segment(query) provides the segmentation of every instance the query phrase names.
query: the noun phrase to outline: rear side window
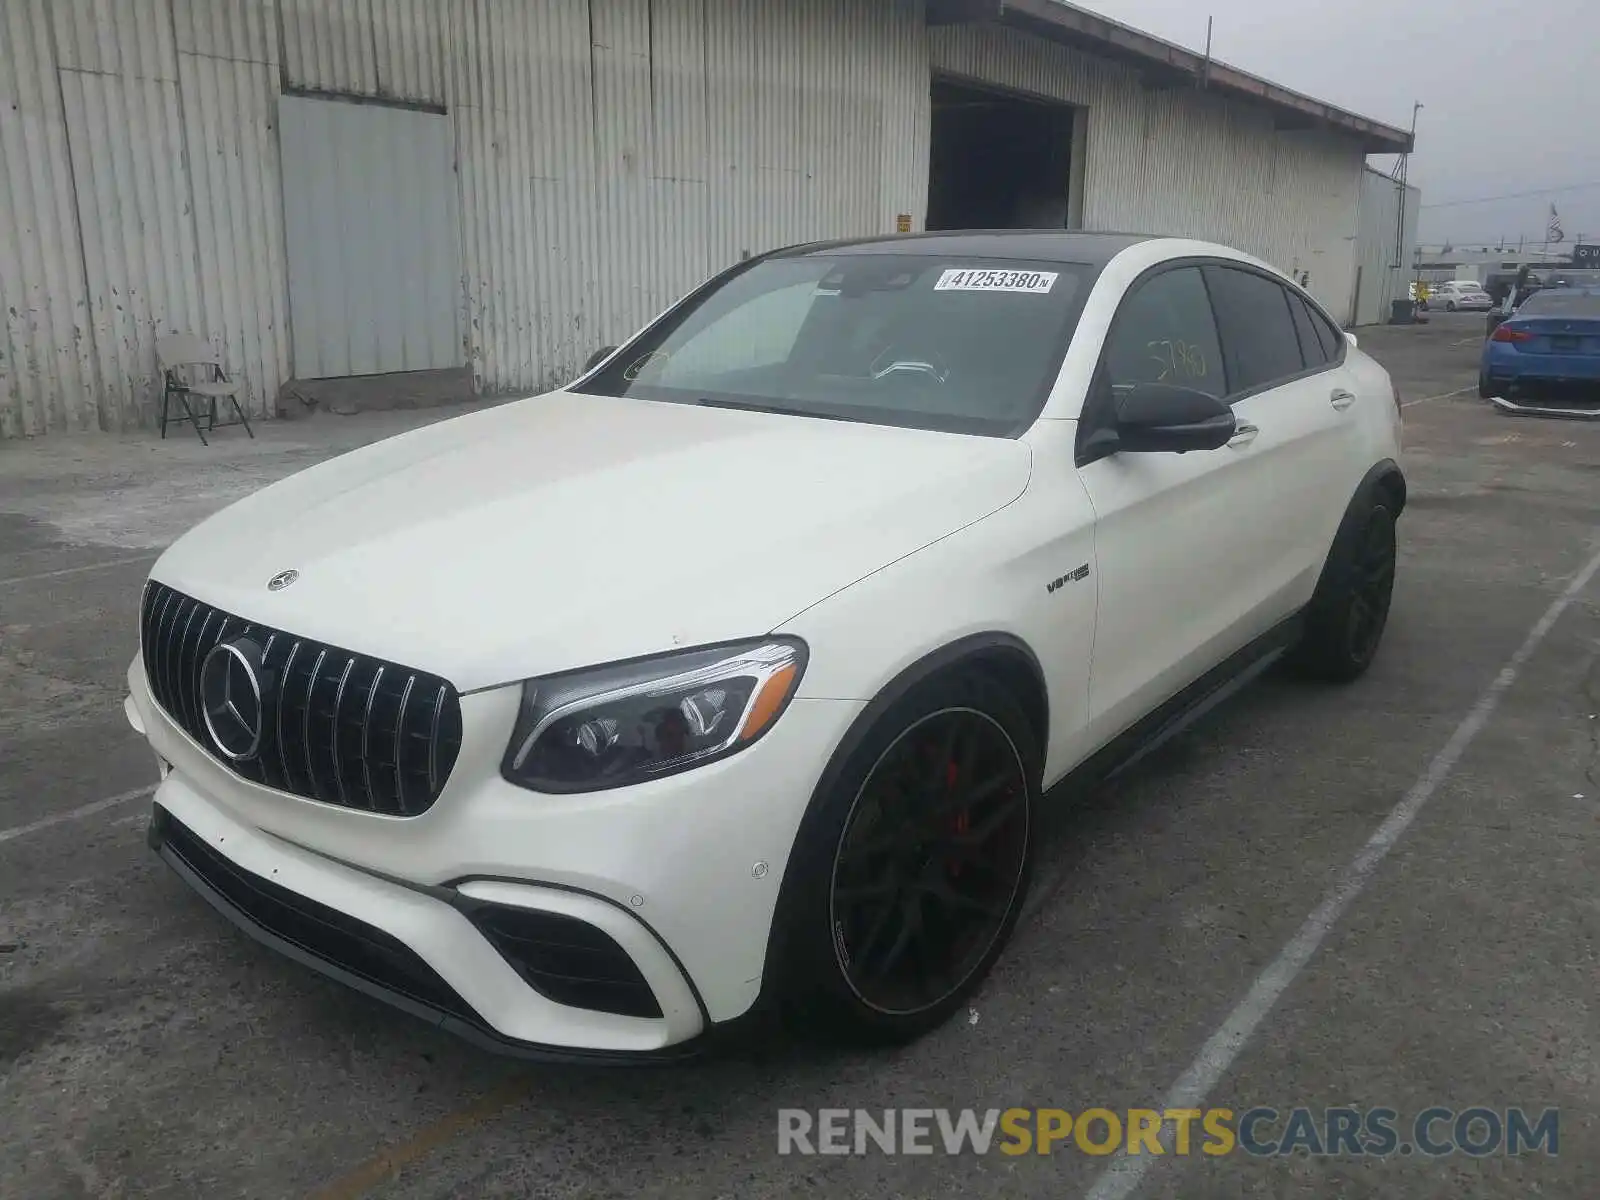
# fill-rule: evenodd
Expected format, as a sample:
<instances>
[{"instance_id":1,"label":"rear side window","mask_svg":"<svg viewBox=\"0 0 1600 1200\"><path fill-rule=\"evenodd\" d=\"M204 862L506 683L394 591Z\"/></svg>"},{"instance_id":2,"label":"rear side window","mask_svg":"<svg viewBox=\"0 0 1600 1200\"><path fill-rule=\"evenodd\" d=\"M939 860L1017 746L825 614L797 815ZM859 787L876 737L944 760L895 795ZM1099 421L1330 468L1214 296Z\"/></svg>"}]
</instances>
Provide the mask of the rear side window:
<instances>
[{"instance_id":1,"label":"rear side window","mask_svg":"<svg viewBox=\"0 0 1600 1200\"><path fill-rule=\"evenodd\" d=\"M1232 394L1254 390L1301 373L1305 368L1285 287L1267 277L1232 267L1207 267L1207 273Z\"/></svg>"},{"instance_id":2,"label":"rear side window","mask_svg":"<svg viewBox=\"0 0 1600 1200\"><path fill-rule=\"evenodd\" d=\"M1114 390L1141 383L1163 383L1189 387L1221 398L1228 390L1217 330L1204 280L1198 267L1174 268L1143 280L1130 291L1118 312L1105 351L1105 378Z\"/></svg>"},{"instance_id":3,"label":"rear side window","mask_svg":"<svg viewBox=\"0 0 1600 1200\"><path fill-rule=\"evenodd\" d=\"M1314 319L1303 299L1291 292L1287 294L1291 314L1300 345L1304 366L1309 369L1326 365L1330 357L1324 341L1318 335Z\"/></svg>"},{"instance_id":4,"label":"rear side window","mask_svg":"<svg viewBox=\"0 0 1600 1200\"><path fill-rule=\"evenodd\" d=\"M1344 332L1331 322L1313 305L1306 303L1305 307L1322 344L1327 360L1331 362L1338 360L1345 347Z\"/></svg>"}]
</instances>

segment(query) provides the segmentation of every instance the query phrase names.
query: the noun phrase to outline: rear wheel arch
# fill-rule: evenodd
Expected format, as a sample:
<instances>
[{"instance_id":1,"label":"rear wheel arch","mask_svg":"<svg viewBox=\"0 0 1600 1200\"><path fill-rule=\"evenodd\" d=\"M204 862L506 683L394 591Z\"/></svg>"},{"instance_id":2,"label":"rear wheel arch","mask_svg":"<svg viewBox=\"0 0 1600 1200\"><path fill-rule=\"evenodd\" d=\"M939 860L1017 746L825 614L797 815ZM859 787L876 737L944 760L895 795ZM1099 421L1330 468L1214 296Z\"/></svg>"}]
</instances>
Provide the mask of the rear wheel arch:
<instances>
[{"instance_id":1,"label":"rear wheel arch","mask_svg":"<svg viewBox=\"0 0 1600 1200\"><path fill-rule=\"evenodd\" d=\"M1352 500L1369 499L1381 496L1397 517L1403 512L1407 499L1407 484L1402 471L1394 461L1386 459L1370 469Z\"/></svg>"},{"instance_id":2,"label":"rear wheel arch","mask_svg":"<svg viewBox=\"0 0 1600 1200\"><path fill-rule=\"evenodd\" d=\"M1347 551L1350 541L1357 536L1367 514L1375 504L1389 509L1397 519L1403 511L1407 498L1407 483L1399 466L1393 459L1384 459L1372 466L1357 486L1339 520L1314 592L1314 597L1325 596L1331 584L1331 576L1338 568L1341 552Z\"/></svg>"}]
</instances>

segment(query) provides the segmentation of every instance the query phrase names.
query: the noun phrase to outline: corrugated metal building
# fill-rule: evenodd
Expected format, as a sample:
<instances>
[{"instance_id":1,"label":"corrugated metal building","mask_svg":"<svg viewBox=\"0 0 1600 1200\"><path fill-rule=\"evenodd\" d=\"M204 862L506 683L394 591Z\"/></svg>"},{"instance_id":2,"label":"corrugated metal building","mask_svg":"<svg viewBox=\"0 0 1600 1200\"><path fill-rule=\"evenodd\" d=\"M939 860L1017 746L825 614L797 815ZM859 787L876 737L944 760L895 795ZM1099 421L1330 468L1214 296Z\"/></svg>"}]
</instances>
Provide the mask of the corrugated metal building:
<instances>
[{"instance_id":1,"label":"corrugated metal building","mask_svg":"<svg viewBox=\"0 0 1600 1200\"><path fill-rule=\"evenodd\" d=\"M1367 167L1363 174L1360 198L1358 248L1356 265L1355 306L1350 323L1357 325L1384 323L1390 318L1392 301L1409 298L1415 263L1417 222L1422 197L1416 186L1404 185L1387 175ZM1404 235L1399 232L1403 219Z\"/></svg>"},{"instance_id":2,"label":"corrugated metal building","mask_svg":"<svg viewBox=\"0 0 1600 1200\"><path fill-rule=\"evenodd\" d=\"M742 255L801 240L924 228L933 205L950 221L982 211L961 122L986 119L1037 132L1004 166L1014 184L1040 191L1051 224L1192 234L1232 242L1298 274L1336 314L1351 311L1364 154L1407 149L1408 136L1053 0L0 0L0 437L151 425L159 402L153 343L166 331L209 336L244 383L252 415L273 413L286 383L330 377L455 369L480 391L533 391L570 379L595 347L624 337L690 286Z\"/></svg>"}]
</instances>

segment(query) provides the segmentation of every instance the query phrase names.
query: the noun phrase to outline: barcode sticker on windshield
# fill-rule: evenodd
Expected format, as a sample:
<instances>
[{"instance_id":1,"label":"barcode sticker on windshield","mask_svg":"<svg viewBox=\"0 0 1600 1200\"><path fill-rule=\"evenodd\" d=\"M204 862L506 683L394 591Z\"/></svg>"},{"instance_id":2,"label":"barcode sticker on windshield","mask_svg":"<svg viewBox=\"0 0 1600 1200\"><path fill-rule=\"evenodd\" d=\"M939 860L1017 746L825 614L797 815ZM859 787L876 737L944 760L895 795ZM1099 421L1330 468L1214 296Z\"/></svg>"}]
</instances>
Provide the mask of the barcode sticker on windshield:
<instances>
[{"instance_id":1,"label":"barcode sticker on windshield","mask_svg":"<svg viewBox=\"0 0 1600 1200\"><path fill-rule=\"evenodd\" d=\"M1045 294L1051 291L1057 278L1057 272L998 270L947 269L935 284L935 290L990 291Z\"/></svg>"}]
</instances>

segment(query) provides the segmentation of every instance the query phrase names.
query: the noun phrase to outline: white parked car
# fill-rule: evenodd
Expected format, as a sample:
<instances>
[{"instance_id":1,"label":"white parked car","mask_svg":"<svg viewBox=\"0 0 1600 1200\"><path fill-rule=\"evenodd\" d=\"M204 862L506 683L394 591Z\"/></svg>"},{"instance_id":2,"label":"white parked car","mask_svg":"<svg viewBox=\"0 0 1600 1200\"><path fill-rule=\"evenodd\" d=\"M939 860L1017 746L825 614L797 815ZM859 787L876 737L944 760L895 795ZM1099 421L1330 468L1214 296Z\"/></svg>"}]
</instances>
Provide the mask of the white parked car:
<instances>
[{"instance_id":1,"label":"white parked car","mask_svg":"<svg viewBox=\"0 0 1600 1200\"><path fill-rule=\"evenodd\" d=\"M1441 308L1447 311L1489 311L1493 306L1493 300L1480 284L1474 281L1447 281L1432 287L1428 300L1428 308Z\"/></svg>"},{"instance_id":2,"label":"white parked car","mask_svg":"<svg viewBox=\"0 0 1600 1200\"><path fill-rule=\"evenodd\" d=\"M771 1005L848 1036L900 1041L931 1029L966 1000L1002 953L1023 902L1047 791L1123 765L1282 655L1327 680L1353 680L1373 661L1391 604L1397 519L1406 503L1398 398L1386 373L1302 290L1263 263L1217 244L1138 236L1032 233L931 235L791 248L741 263L704 285L565 389L422 428L315 466L209 518L164 553L147 583L127 711L163 764L149 840L184 880L248 932L318 970L485 1044L537 1057L679 1056Z\"/></svg>"}]
</instances>

